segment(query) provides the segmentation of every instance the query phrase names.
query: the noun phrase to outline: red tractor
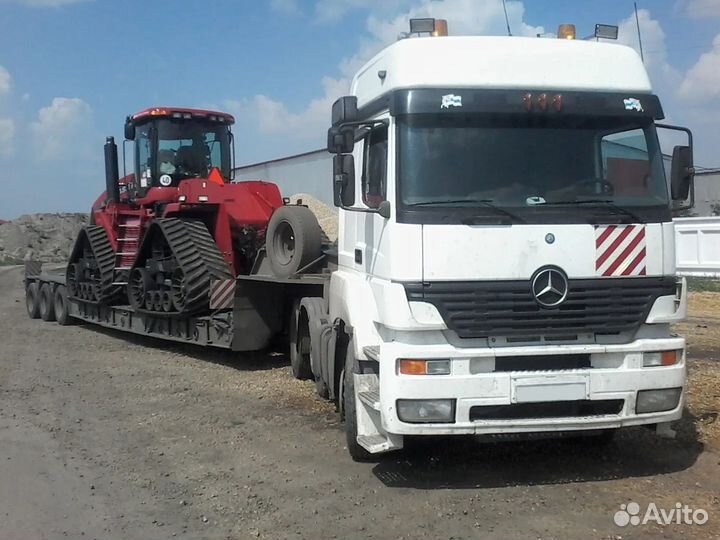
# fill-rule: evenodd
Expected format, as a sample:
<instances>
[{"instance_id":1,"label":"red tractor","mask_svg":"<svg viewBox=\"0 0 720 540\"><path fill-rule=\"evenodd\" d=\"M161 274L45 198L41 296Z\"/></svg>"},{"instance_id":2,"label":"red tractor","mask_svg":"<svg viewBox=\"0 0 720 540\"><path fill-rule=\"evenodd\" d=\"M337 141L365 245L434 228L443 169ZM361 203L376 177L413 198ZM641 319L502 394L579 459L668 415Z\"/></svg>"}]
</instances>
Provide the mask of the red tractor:
<instances>
[{"instance_id":1,"label":"red tractor","mask_svg":"<svg viewBox=\"0 0 720 540\"><path fill-rule=\"evenodd\" d=\"M196 314L208 310L211 282L254 273L262 266L280 278L303 270L321 257L321 231L313 214L304 206L285 206L277 185L262 181L231 182L234 156L231 128L235 118L225 113L201 110L162 107L148 109L128 117L125 124L125 139L134 142L134 172L119 179L117 146L110 136L105 145L106 190L93 205L90 224L81 231L75 243L66 271L68 296L81 301L109 305L129 303L136 311L167 315ZM270 264L260 265L265 253Z\"/></svg>"}]
</instances>

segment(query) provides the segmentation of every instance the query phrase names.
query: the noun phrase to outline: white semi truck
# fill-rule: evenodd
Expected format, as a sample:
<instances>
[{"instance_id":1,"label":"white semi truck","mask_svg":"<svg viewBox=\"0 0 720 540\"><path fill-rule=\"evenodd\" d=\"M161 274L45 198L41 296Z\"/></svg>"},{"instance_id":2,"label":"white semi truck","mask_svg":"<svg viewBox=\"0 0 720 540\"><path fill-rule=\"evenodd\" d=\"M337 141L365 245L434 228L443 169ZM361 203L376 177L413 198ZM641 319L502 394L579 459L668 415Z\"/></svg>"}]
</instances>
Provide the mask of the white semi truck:
<instances>
[{"instance_id":1,"label":"white semi truck","mask_svg":"<svg viewBox=\"0 0 720 540\"><path fill-rule=\"evenodd\" d=\"M671 207L692 195L692 137L687 129L655 124L664 116L640 57L630 47L586 41L508 37L419 37L399 40L376 55L353 78L350 94L334 104L328 149L334 154L334 193L339 212L338 263L323 297L301 301L298 334L312 334L311 356L335 355L340 374L338 390L347 423L348 448L356 460L402 447L405 436L566 432L611 433L619 427L652 424L664 429L681 417L686 379L685 339L672 333L670 325L686 316L687 294L685 280L676 277ZM657 131L663 126L684 135L689 144L675 147L667 182ZM325 333L336 336L329 353L325 353Z\"/></svg>"},{"instance_id":2,"label":"white semi truck","mask_svg":"<svg viewBox=\"0 0 720 540\"><path fill-rule=\"evenodd\" d=\"M333 196L338 207L339 235L336 246L325 244L320 257L307 255L320 244L320 229L306 209L286 205L272 215L262 247L249 274L212 283L207 314L171 315L142 312L129 305L78 300L66 296L66 275L47 273L30 263L25 272L29 316L68 324L76 320L173 341L242 351L263 349L279 332L288 334L293 375L314 380L320 396L334 400L345 419L349 452L357 461L402 448L405 436L549 433L610 434L623 426L654 425L664 432L682 413L686 375L684 338L672 334L670 325L687 315L686 283L676 276L671 209L693 201L692 136L687 129L656 124L664 116L639 56L629 47L584 41L509 37L407 37L387 47L365 65L352 80L351 94L334 103L327 147L333 158ZM687 138L687 144L674 147L667 178L657 132L662 126ZM446 26L431 20L414 21L415 27L440 34Z\"/></svg>"}]
</instances>

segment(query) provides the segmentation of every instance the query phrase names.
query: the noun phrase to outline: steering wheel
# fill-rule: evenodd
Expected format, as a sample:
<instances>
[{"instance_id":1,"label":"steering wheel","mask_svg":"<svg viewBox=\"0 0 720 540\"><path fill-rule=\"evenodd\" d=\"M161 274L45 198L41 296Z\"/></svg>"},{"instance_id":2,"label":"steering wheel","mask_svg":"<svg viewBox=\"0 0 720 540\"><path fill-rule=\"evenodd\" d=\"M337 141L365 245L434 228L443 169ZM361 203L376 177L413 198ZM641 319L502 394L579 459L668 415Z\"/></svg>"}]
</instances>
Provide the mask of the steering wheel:
<instances>
[{"instance_id":1,"label":"steering wheel","mask_svg":"<svg viewBox=\"0 0 720 540\"><path fill-rule=\"evenodd\" d=\"M604 178L598 177L588 177L590 178L585 178L578 181L571 186L574 188L578 188L582 186L600 186L600 193L592 193L597 194L612 195L614 192L614 185Z\"/></svg>"}]
</instances>

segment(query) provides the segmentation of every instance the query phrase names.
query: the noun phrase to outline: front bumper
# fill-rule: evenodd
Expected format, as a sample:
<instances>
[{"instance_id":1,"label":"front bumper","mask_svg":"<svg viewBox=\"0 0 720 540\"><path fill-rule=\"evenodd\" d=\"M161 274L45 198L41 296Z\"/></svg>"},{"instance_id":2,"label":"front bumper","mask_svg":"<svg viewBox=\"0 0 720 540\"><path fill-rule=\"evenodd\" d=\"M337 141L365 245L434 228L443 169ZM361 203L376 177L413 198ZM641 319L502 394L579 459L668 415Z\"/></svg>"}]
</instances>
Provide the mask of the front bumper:
<instances>
[{"instance_id":1,"label":"front bumper","mask_svg":"<svg viewBox=\"0 0 720 540\"><path fill-rule=\"evenodd\" d=\"M379 350L380 375L379 379L381 423L385 433L399 435L440 435L521 433L605 429L636 425L670 422L681 418L686 384L685 339L678 337L657 339L642 339L623 345L588 345L532 346L500 348L459 349L447 344L412 345L395 342L383 344ZM590 368L528 371L478 372L473 366L482 365L483 359L517 356L567 355L589 354L592 362ZM396 401L404 399L454 399L454 421L450 423L410 423L399 420ZM636 414L636 401L639 390L682 388L682 393L676 407L666 411ZM448 375L423 376L398 374L397 363L398 358L452 359L452 372ZM643 368L643 352L677 350L683 351L675 365ZM560 402L571 404L583 402L581 407L569 407L566 413ZM608 411L601 403L613 403L612 412ZM489 411L490 418L485 417L477 411Z\"/></svg>"}]
</instances>

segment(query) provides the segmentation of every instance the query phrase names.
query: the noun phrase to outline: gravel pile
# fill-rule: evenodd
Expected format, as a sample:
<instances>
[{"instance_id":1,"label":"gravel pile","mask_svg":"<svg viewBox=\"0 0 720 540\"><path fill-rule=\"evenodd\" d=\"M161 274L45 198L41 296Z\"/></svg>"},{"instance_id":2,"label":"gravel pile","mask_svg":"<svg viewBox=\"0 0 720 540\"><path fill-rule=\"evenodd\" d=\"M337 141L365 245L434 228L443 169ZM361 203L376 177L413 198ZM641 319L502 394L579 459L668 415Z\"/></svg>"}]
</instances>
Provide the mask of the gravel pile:
<instances>
[{"instance_id":1,"label":"gravel pile","mask_svg":"<svg viewBox=\"0 0 720 540\"><path fill-rule=\"evenodd\" d=\"M311 195L303 193L301 193L290 196L291 204L296 204L298 200L302 200L302 204L307 205L310 210L314 213L318 220L320 226L325 234L331 242L336 242L338 235L338 212L336 208L327 205Z\"/></svg>"},{"instance_id":2,"label":"gravel pile","mask_svg":"<svg viewBox=\"0 0 720 540\"><path fill-rule=\"evenodd\" d=\"M87 214L74 213L70 214L40 214L24 215L17 219L0 224L0 264L6 264L19 263L25 260L33 259L45 262L58 262L66 260L80 228L87 223Z\"/></svg>"}]
</instances>

